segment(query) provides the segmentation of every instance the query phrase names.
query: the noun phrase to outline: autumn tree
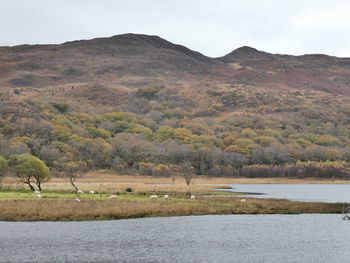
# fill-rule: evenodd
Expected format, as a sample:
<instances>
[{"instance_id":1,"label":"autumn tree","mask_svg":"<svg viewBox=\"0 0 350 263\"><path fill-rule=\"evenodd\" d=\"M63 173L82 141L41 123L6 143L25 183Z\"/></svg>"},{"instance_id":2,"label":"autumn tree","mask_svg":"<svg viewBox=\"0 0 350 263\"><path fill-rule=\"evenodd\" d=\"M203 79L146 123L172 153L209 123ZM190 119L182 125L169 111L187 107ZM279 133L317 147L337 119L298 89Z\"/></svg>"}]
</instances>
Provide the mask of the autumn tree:
<instances>
[{"instance_id":1,"label":"autumn tree","mask_svg":"<svg viewBox=\"0 0 350 263\"><path fill-rule=\"evenodd\" d=\"M287 148L282 145L278 144L274 144L272 145L267 147L254 150L252 156L253 154L252 159L253 159L255 163L264 164L280 165L288 162L290 158L290 153L289 153Z\"/></svg>"},{"instance_id":2,"label":"autumn tree","mask_svg":"<svg viewBox=\"0 0 350 263\"><path fill-rule=\"evenodd\" d=\"M160 126L157 131L157 138L161 141L170 140L168 139L173 139L175 136L175 129L171 127L167 126Z\"/></svg>"},{"instance_id":3,"label":"autumn tree","mask_svg":"<svg viewBox=\"0 0 350 263\"><path fill-rule=\"evenodd\" d=\"M9 164L11 168L20 181L21 182L28 185L32 191L35 191L33 184L37 185L40 192L42 189L41 185L51 179L50 171L46 164L38 158L32 155L28 154L22 154L20 155L13 155L10 157Z\"/></svg>"},{"instance_id":4,"label":"autumn tree","mask_svg":"<svg viewBox=\"0 0 350 263\"><path fill-rule=\"evenodd\" d=\"M164 162L172 164L179 164L184 162L188 159L190 155L193 150L193 146L186 144L180 144L174 141L166 141L161 144L159 148L159 158L163 160Z\"/></svg>"},{"instance_id":5,"label":"autumn tree","mask_svg":"<svg viewBox=\"0 0 350 263\"><path fill-rule=\"evenodd\" d=\"M55 142L50 145L50 148L45 149L45 150L42 154L48 161L49 159L51 164L53 168L54 175L59 177L68 178L73 188L77 191L78 189L75 183L82 175L86 171L87 167L86 163L80 159L79 152L73 147L67 144L60 142Z\"/></svg>"}]
</instances>

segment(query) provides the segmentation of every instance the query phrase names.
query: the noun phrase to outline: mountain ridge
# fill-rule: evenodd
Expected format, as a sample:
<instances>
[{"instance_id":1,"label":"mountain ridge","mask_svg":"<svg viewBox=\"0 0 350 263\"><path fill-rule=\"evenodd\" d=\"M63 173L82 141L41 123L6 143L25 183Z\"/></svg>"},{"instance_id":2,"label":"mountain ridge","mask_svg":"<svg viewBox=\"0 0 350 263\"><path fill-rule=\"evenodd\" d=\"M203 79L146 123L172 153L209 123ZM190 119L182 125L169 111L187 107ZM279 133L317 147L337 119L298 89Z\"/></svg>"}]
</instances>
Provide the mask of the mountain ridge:
<instances>
[{"instance_id":1,"label":"mountain ridge","mask_svg":"<svg viewBox=\"0 0 350 263\"><path fill-rule=\"evenodd\" d=\"M58 87L78 83L85 85L98 82L122 90L129 89L138 78L139 83L160 82L175 88L179 83L186 86L191 82L216 82L233 85L245 85L270 89L301 89L314 90L346 95L350 95L350 58L341 58L319 54L308 54L300 56L272 54L246 46L238 48L222 57L212 58L181 45L174 44L156 35L134 34L129 33L110 37L71 41L60 44L40 45L23 45L11 47L0 47L0 85L8 89L33 87L37 88Z\"/></svg>"},{"instance_id":2,"label":"mountain ridge","mask_svg":"<svg viewBox=\"0 0 350 263\"><path fill-rule=\"evenodd\" d=\"M151 35L135 33L122 33L124 34L119 34L106 37L98 37L86 39L82 39L62 42L60 43L49 44L45 43L37 44L21 44L9 46L0 46L0 48L6 48L29 47L37 47L52 46L56 46L74 44L85 42L89 42L103 40L111 40L131 36L129 37L134 37L151 38L158 39L174 45L184 47L194 52L199 53L208 58L215 59L221 58L226 56L234 52L244 50L250 50L264 53L272 55L289 56L293 57L314 56L323 56L336 58L341 59L350 59L350 57L342 57L328 54L324 53L307 53L299 55L295 55L284 53L272 53L260 50L254 47L244 45L237 48L228 53L221 56L217 57L208 56L198 51L193 50L188 48L183 45L179 44L175 44L157 35Z\"/></svg>"}]
</instances>

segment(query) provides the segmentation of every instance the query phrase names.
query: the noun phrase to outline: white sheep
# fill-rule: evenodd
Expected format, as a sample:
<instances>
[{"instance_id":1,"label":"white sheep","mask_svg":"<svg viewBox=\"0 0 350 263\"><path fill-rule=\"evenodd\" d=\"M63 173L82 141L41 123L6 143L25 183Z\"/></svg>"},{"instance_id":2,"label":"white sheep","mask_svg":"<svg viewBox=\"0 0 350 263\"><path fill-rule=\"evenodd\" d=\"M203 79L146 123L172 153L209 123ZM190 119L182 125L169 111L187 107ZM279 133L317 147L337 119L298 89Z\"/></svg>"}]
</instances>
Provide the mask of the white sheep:
<instances>
[{"instance_id":1,"label":"white sheep","mask_svg":"<svg viewBox=\"0 0 350 263\"><path fill-rule=\"evenodd\" d=\"M164 195L163 199L164 198L165 199L169 199L169 195Z\"/></svg>"},{"instance_id":2,"label":"white sheep","mask_svg":"<svg viewBox=\"0 0 350 263\"><path fill-rule=\"evenodd\" d=\"M246 199L241 199L240 202L246 202Z\"/></svg>"},{"instance_id":3,"label":"white sheep","mask_svg":"<svg viewBox=\"0 0 350 263\"><path fill-rule=\"evenodd\" d=\"M42 195L40 194L36 194L37 199L38 198L42 198Z\"/></svg>"},{"instance_id":4,"label":"white sheep","mask_svg":"<svg viewBox=\"0 0 350 263\"><path fill-rule=\"evenodd\" d=\"M151 195L150 198L152 200L156 200L157 199L157 195Z\"/></svg>"},{"instance_id":5,"label":"white sheep","mask_svg":"<svg viewBox=\"0 0 350 263\"><path fill-rule=\"evenodd\" d=\"M195 195L191 195L190 199L193 200L195 200Z\"/></svg>"},{"instance_id":6,"label":"white sheep","mask_svg":"<svg viewBox=\"0 0 350 263\"><path fill-rule=\"evenodd\" d=\"M114 194L112 195L111 195L109 199L116 199L118 197L116 196L118 195Z\"/></svg>"},{"instance_id":7,"label":"white sheep","mask_svg":"<svg viewBox=\"0 0 350 263\"><path fill-rule=\"evenodd\" d=\"M75 201L80 202L80 199L79 198L75 198Z\"/></svg>"},{"instance_id":8,"label":"white sheep","mask_svg":"<svg viewBox=\"0 0 350 263\"><path fill-rule=\"evenodd\" d=\"M41 192L39 191L35 191L33 192L37 195L41 194Z\"/></svg>"},{"instance_id":9,"label":"white sheep","mask_svg":"<svg viewBox=\"0 0 350 263\"><path fill-rule=\"evenodd\" d=\"M77 190L77 194L83 194L85 193L81 190Z\"/></svg>"},{"instance_id":10,"label":"white sheep","mask_svg":"<svg viewBox=\"0 0 350 263\"><path fill-rule=\"evenodd\" d=\"M90 194L94 194L96 193L92 190L90 190L89 192Z\"/></svg>"}]
</instances>

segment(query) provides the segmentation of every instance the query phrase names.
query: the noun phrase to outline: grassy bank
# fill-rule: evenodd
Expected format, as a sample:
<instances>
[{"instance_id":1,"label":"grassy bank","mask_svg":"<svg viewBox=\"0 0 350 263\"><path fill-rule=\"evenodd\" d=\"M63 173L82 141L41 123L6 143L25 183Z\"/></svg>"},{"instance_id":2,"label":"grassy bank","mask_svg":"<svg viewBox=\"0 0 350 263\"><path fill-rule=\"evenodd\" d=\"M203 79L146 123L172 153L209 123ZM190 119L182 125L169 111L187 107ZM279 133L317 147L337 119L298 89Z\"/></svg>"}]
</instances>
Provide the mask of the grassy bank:
<instances>
[{"instance_id":1,"label":"grassy bank","mask_svg":"<svg viewBox=\"0 0 350 263\"><path fill-rule=\"evenodd\" d=\"M201 215L212 214L288 214L311 213L341 213L343 205L339 204L310 203L294 202L279 200L247 199L242 203L241 198L212 196L203 195L197 196L196 200L189 200L187 195L174 193L169 200L157 199L159 200L148 200L149 195L139 194L132 194L118 195L117 200L109 200L106 195L101 198L98 194L88 198L80 197L80 203L66 195L67 199L61 198L51 198L48 196L39 200L31 199L4 199L0 200L0 220L5 221L26 221L91 220L105 220L148 217L169 216Z\"/></svg>"},{"instance_id":2,"label":"grassy bank","mask_svg":"<svg viewBox=\"0 0 350 263\"><path fill-rule=\"evenodd\" d=\"M342 213L343 204L330 204L295 202L280 200L246 199L246 202L241 202L242 197L235 197L236 193L228 192L215 192L211 190L214 184L221 184L224 190L226 184L255 183L349 183L349 181L341 180L304 179L258 178L251 179L245 178L219 178L197 177L192 180L190 187L186 185L183 178L178 178L173 185L170 178L164 177L124 176L101 172L87 174L77 182L78 187L86 193L77 195L73 190L67 179L56 178L45 184L41 199L37 198L34 193L26 189L24 185L18 183L16 178L5 178L4 187L0 192L0 220L14 221L57 220L99 220L164 216L200 215L213 214L287 214L310 213ZM159 199L155 201L149 200L149 195L156 194L160 197L167 193L171 196L169 200ZM196 195L196 200L189 200L189 190ZM117 194L117 199L109 200L110 194ZM96 194L88 194L89 190L93 190ZM79 198L80 202L73 199Z\"/></svg>"}]
</instances>

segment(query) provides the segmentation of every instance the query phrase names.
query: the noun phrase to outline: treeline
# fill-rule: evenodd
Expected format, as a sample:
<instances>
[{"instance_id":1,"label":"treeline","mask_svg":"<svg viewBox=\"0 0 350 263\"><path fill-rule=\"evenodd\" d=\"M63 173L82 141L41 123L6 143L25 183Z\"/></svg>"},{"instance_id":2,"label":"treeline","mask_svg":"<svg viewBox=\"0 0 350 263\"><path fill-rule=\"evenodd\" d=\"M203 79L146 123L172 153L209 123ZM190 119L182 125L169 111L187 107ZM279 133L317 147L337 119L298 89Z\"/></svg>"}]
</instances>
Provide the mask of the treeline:
<instances>
[{"instance_id":1,"label":"treeline","mask_svg":"<svg viewBox=\"0 0 350 263\"><path fill-rule=\"evenodd\" d=\"M275 165L243 165L239 167L235 167L231 165L216 165L207 171L207 175L211 176L234 177L262 178L280 177L281 178L327 178L350 179L350 163L342 161L312 162L303 162L299 161L295 164ZM19 181L29 186L31 190L35 191L34 184L40 192L42 189L42 184L50 180L52 174L58 176L68 178L75 190L79 190L74 182L81 176L84 169L83 163L73 162L69 161L61 164L62 166L53 167L50 171L46 164L38 158L29 154L22 154L20 155L13 155L6 159L0 156L0 190L2 180L5 175L12 175L17 177ZM139 162L137 166L130 167L119 163L113 168L117 171L123 174L139 174L147 176L153 176L170 177L174 181L179 175L186 179L187 184L189 185L195 172L195 168L187 161L177 165L160 164L156 165L150 162Z\"/></svg>"},{"instance_id":2,"label":"treeline","mask_svg":"<svg viewBox=\"0 0 350 263\"><path fill-rule=\"evenodd\" d=\"M241 169L237 173L238 176L249 177L253 178L270 177L298 178L339 178L350 179L350 163L346 162L298 162L295 164L291 164L275 166L261 165L252 165L246 166Z\"/></svg>"}]
</instances>

